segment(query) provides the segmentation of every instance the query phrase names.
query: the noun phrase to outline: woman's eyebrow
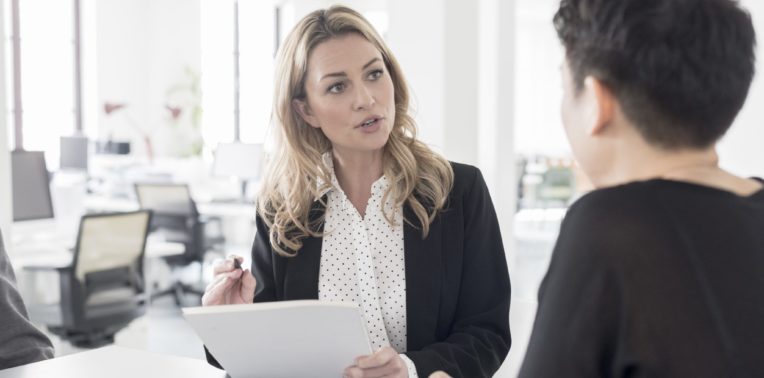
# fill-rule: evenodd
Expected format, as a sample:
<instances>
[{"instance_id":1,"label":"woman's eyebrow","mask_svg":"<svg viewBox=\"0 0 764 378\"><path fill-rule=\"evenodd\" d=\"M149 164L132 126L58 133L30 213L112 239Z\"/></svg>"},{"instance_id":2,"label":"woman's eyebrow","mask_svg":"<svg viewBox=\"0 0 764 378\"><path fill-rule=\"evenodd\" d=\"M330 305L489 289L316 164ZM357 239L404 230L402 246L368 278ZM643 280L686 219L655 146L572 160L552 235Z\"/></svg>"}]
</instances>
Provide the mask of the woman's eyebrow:
<instances>
[{"instance_id":1,"label":"woman's eyebrow","mask_svg":"<svg viewBox=\"0 0 764 378\"><path fill-rule=\"evenodd\" d=\"M343 77L347 77L347 74L343 71L339 72L336 72L327 74L321 77L319 81L322 81L328 78ZM378 57L376 57L372 59L362 67L362 71L363 70L367 69L370 65L382 60Z\"/></svg>"},{"instance_id":2,"label":"woman's eyebrow","mask_svg":"<svg viewBox=\"0 0 764 378\"><path fill-rule=\"evenodd\" d=\"M379 57L375 57L367 63L362 67L362 70L364 70L374 63L378 61L380 61L380 59Z\"/></svg>"}]
</instances>

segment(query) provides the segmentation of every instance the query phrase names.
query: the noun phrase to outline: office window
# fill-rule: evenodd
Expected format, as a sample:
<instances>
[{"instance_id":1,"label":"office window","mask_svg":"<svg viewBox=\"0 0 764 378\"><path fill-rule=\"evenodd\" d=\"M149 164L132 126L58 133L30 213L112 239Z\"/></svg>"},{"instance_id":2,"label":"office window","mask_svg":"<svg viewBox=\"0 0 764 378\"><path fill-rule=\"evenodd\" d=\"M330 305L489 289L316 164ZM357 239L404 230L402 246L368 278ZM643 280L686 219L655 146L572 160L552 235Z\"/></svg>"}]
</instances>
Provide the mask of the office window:
<instances>
[{"instance_id":1,"label":"office window","mask_svg":"<svg viewBox=\"0 0 764 378\"><path fill-rule=\"evenodd\" d=\"M560 106L563 93L560 70L564 57L564 52L551 21L559 5L558 0L520 0L517 5L516 62L516 73L515 140L518 157L517 171L518 177L518 209L541 208L565 208L575 196L590 186L575 164L564 131L560 114Z\"/></svg>"},{"instance_id":2,"label":"office window","mask_svg":"<svg viewBox=\"0 0 764 378\"><path fill-rule=\"evenodd\" d=\"M239 0L239 32L240 138L245 143L264 143L269 129L272 103L276 23L276 10L273 2L257 0ZM201 38L202 48L203 135L206 145L214 148L219 142L231 142L234 137L234 68L233 57L234 45L233 0L202 0ZM281 40L285 38L291 27L305 14L295 14L294 3L284 2L281 6ZM363 12L381 34L385 36L388 26L388 14L384 9L370 8ZM322 5L317 3L316 8Z\"/></svg>"},{"instance_id":3,"label":"office window","mask_svg":"<svg viewBox=\"0 0 764 378\"><path fill-rule=\"evenodd\" d=\"M74 128L74 87L73 74L74 70L73 27L73 6L71 1L51 0L19 0L19 12L21 63L21 91L24 147L28 150L44 150L52 168L56 168L58 164L59 136L72 134ZM9 96L9 126L13 125L13 79L12 72L13 68L11 51L7 50L9 54L8 76ZM7 17L6 28L7 46L10 47L11 24L10 19L12 11L10 0L6 0Z\"/></svg>"},{"instance_id":4,"label":"office window","mask_svg":"<svg viewBox=\"0 0 764 378\"><path fill-rule=\"evenodd\" d=\"M559 110L562 93L562 83L558 70L563 58L563 52L552 23L552 18L559 4L559 0L520 0L517 4L516 63L516 103L515 110L516 130L516 151L521 154L560 155L568 155L569 149L562 126Z\"/></svg>"},{"instance_id":5,"label":"office window","mask_svg":"<svg viewBox=\"0 0 764 378\"><path fill-rule=\"evenodd\" d=\"M270 119L273 87L274 53L274 6L272 2L257 0L239 0L239 41L241 78L240 76L241 136L243 142L258 143L263 143Z\"/></svg>"},{"instance_id":6,"label":"office window","mask_svg":"<svg viewBox=\"0 0 764 378\"><path fill-rule=\"evenodd\" d=\"M13 92L12 59L12 43L10 38L12 30L11 27L11 19L10 1L6 0L2 0L3 14L2 20L0 20L0 32L2 36L2 45L0 46L4 51L4 71L0 73L5 78L5 88L0 89L5 91L5 114L0 114L0 116L5 117L7 128L8 146L12 147L14 138L12 105L13 106Z\"/></svg>"},{"instance_id":7,"label":"office window","mask_svg":"<svg viewBox=\"0 0 764 378\"><path fill-rule=\"evenodd\" d=\"M239 0L239 4L240 130L241 141L252 143L262 143L265 138L270 118L273 82L274 46L274 6L272 2L256 0ZM203 134L206 145L214 148L219 142L231 142L234 137L234 8L232 0L202 0L201 40L202 52Z\"/></svg>"},{"instance_id":8,"label":"office window","mask_svg":"<svg viewBox=\"0 0 764 378\"><path fill-rule=\"evenodd\" d=\"M577 183L570 150L564 132L560 115L560 106L563 92L559 68L564 54L552 24L552 18L559 4L558 0L518 0L516 7L515 138L515 150L517 154L518 210L514 218L514 256L516 265L513 274L513 298L534 302L539 284L547 268L563 215L570 200L574 197Z\"/></svg>"}]
</instances>

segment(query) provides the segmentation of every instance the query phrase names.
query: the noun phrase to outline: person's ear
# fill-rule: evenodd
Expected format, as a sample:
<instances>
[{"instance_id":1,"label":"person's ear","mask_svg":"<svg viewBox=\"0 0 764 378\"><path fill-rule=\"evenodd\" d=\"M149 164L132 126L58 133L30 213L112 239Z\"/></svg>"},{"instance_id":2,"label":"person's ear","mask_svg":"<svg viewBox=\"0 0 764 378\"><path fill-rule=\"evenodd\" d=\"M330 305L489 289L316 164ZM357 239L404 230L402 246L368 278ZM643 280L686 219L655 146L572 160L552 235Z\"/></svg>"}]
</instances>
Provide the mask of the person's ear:
<instances>
[{"instance_id":1,"label":"person's ear","mask_svg":"<svg viewBox=\"0 0 764 378\"><path fill-rule=\"evenodd\" d=\"M292 107L309 126L316 128L321 128L317 121L317 118L313 114L307 101L298 99L294 99L292 102Z\"/></svg>"},{"instance_id":2,"label":"person's ear","mask_svg":"<svg viewBox=\"0 0 764 378\"><path fill-rule=\"evenodd\" d=\"M585 91L588 97L589 103L587 114L586 113L588 127L587 132L591 137L602 133L611 123L615 117L616 99L611 90L603 83L599 80L590 76L585 79L584 84Z\"/></svg>"}]
</instances>

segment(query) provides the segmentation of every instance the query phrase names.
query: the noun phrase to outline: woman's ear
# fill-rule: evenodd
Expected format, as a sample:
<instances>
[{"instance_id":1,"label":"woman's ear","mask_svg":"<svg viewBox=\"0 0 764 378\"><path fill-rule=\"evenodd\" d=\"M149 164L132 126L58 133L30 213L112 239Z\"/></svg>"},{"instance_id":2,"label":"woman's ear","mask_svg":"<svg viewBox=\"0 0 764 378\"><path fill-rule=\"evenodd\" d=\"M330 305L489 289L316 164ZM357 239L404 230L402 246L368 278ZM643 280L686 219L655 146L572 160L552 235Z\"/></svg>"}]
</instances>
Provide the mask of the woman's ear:
<instances>
[{"instance_id":1,"label":"woman's ear","mask_svg":"<svg viewBox=\"0 0 764 378\"><path fill-rule=\"evenodd\" d=\"M601 134L611 123L615 115L616 99L608 87L598 79L590 76L585 79L584 84L585 91L589 99L589 107L587 116L589 126L586 132L591 136Z\"/></svg>"},{"instance_id":2,"label":"woman's ear","mask_svg":"<svg viewBox=\"0 0 764 378\"><path fill-rule=\"evenodd\" d=\"M294 99L292 102L292 107L309 126L316 128L320 128L316 118L312 113L308 104L306 100Z\"/></svg>"}]
</instances>

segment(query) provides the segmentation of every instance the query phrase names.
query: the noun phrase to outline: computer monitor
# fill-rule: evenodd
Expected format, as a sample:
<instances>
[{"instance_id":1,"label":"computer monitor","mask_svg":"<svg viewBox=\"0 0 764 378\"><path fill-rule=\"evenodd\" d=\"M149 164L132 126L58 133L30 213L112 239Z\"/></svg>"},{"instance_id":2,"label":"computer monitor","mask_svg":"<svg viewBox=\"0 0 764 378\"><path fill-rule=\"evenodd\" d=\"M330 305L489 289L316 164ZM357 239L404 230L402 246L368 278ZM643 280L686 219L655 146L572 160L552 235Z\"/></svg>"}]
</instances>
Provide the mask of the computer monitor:
<instances>
[{"instance_id":1,"label":"computer monitor","mask_svg":"<svg viewBox=\"0 0 764 378\"><path fill-rule=\"evenodd\" d=\"M216 176L220 176L235 177L244 180L254 180L259 178L263 148L263 144L256 144L233 142L235 143L220 143L216 149L212 172Z\"/></svg>"},{"instance_id":2,"label":"computer monitor","mask_svg":"<svg viewBox=\"0 0 764 378\"><path fill-rule=\"evenodd\" d=\"M239 179L241 183L241 195L238 201L245 202L249 202L246 197L248 180L255 180L259 179L262 162L263 148L263 144L253 144L247 143L235 142L233 143L220 143L215 152L215 157L212 172L213 176L219 176L234 177Z\"/></svg>"},{"instance_id":3,"label":"computer monitor","mask_svg":"<svg viewBox=\"0 0 764 378\"><path fill-rule=\"evenodd\" d=\"M60 168L63 170L82 170L87 171L88 167L88 138L83 136L72 136L66 137L62 136L60 139Z\"/></svg>"},{"instance_id":4,"label":"computer monitor","mask_svg":"<svg viewBox=\"0 0 764 378\"><path fill-rule=\"evenodd\" d=\"M50 183L49 176L43 151L22 151L18 150L11 153L11 162L13 209L13 221L53 218L54 214L50 190Z\"/></svg>"}]
</instances>

